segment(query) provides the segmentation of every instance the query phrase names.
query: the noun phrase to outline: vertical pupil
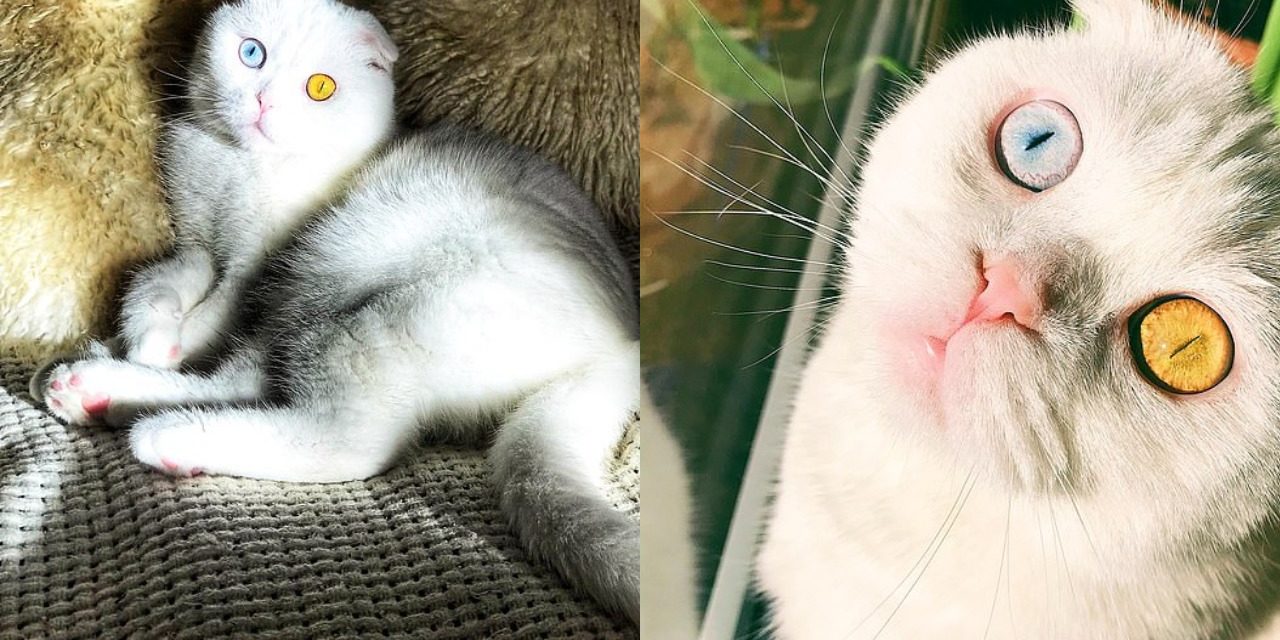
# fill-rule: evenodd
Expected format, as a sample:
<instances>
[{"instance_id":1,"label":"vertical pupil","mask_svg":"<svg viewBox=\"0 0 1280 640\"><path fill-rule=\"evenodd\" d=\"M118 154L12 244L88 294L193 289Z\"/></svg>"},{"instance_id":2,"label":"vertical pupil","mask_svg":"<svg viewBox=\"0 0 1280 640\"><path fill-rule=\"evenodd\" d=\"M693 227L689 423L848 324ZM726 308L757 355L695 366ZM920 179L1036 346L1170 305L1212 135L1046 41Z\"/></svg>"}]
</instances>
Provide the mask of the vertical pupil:
<instances>
[{"instance_id":1,"label":"vertical pupil","mask_svg":"<svg viewBox=\"0 0 1280 640\"><path fill-rule=\"evenodd\" d=\"M1023 151L1029 151L1039 146L1054 136L1054 131L1048 130L1035 135L1028 141L1028 143Z\"/></svg>"}]
</instances>

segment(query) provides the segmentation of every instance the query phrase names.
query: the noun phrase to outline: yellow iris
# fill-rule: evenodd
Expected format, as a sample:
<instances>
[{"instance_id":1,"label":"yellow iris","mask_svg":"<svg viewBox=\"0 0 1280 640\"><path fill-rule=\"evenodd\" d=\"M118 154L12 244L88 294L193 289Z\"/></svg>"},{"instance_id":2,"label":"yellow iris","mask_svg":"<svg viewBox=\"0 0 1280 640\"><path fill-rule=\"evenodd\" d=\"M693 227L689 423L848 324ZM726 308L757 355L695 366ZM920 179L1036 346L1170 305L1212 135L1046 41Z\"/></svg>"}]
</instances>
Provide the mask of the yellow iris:
<instances>
[{"instance_id":1,"label":"yellow iris","mask_svg":"<svg viewBox=\"0 0 1280 640\"><path fill-rule=\"evenodd\" d=\"M1139 370L1152 384L1171 393L1196 394L1212 389L1226 377L1232 367L1234 347L1230 330L1222 319L1213 309L1196 299L1184 296L1171 296L1157 299L1146 305L1129 319L1130 347Z\"/></svg>"},{"instance_id":2,"label":"yellow iris","mask_svg":"<svg viewBox=\"0 0 1280 640\"><path fill-rule=\"evenodd\" d=\"M333 95L337 87L336 82L331 76L322 73L318 73L310 76L307 82L306 88L308 96L315 101L322 101L326 100Z\"/></svg>"}]
</instances>

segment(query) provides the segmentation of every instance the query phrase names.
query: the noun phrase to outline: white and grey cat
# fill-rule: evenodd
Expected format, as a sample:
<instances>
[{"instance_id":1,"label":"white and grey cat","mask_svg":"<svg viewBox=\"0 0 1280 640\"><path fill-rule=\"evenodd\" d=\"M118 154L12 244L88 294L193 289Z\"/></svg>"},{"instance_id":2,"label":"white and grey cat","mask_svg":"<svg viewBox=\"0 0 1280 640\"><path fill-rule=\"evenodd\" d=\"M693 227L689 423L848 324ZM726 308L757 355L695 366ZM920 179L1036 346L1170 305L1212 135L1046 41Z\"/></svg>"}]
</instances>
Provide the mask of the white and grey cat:
<instances>
[{"instance_id":1,"label":"white and grey cat","mask_svg":"<svg viewBox=\"0 0 1280 640\"><path fill-rule=\"evenodd\" d=\"M886 120L869 151L852 223L841 300L803 376L787 438L777 497L758 564L760 583L772 602L772 627L779 638L1183 638L1280 637L1272 621L1280 592L1280 146L1273 114L1251 96L1243 72L1232 67L1205 34L1138 0L1080 0L1084 28L1030 32L978 41L944 62ZM1140 359L1130 323L1153 301L1172 295L1193 297L1225 321L1235 353L1219 383L1171 394Z\"/></svg>"},{"instance_id":2,"label":"white and grey cat","mask_svg":"<svg viewBox=\"0 0 1280 640\"><path fill-rule=\"evenodd\" d=\"M241 0L215 12L200 42L189 90L195 119L171 128L162 160L179 240L173 257L144 270L125 297L124 334L130 362L101 353L59 365L36 380L51 411L72 424L131 425L129 444L139 461L172 475L221 474L297 482L336 482L366 478L386 471L425 428L461 438L486 439L498 423L491 459L503 509L529 549L611 610L639 619L639 526L612 507L603 490L606 464L639 403L638 297L627 266L593 203L561 170L529 152L473 132L439 126L383 145L391 132L393 44L373 17L330 0ZM207 354L205 366L175 370L180 363Z\"/></svg>"},{"instance_id":3,"label":"white and grey cat","mask_svg":"<svg viewBox=\"0 0 1280 640\"><path fill-rule=\"evenodd\" d=\"M332 1L289 3L269 0L246 0L216 9L195 53L187 91L190 113L186 120L168 126L160 145L161 165L177 236L174 254L137 274L123 299L121 336L130 361L171 368L216 350L234 317L248 279L258 271L266 254L284 244L316 208L341 190L346 179L392 134L394 89L390 71L399 53L386 32L372 15Z\"/></svg>"}]
</instances>

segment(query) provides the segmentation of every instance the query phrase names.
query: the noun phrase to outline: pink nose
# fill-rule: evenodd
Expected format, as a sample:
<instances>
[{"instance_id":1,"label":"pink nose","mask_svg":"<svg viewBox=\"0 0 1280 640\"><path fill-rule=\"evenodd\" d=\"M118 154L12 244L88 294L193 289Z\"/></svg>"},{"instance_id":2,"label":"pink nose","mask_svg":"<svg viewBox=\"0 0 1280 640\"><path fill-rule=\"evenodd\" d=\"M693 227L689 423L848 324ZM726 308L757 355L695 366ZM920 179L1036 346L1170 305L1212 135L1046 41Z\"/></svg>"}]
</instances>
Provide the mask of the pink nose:
<instances>
[{"instance_id":1,"label":"pink nose","mask_svg":"<svg viewBox=\"0 0 1280 640\"><path fill-rule=\"evenodd\" d=\"M256 94L257 101L259 108L259 119L268 111L272 108L272 105L264 101L262 92Z\"/></svg>"},{"instance_id":2,"label":"pink nose","mask_svg":"<svg viewBox=\"0 0 1280 640\"><path fill-rule=\"evenodd\" d=\"M1034 328L1042 313L1042 303L1034 282L1029 282L1015 260L1008 258L990 260L983 258L983 287L971 304L965 319L965 323L999 321L1008 317L1024 327Z\"/></svg>"}]
</instances>

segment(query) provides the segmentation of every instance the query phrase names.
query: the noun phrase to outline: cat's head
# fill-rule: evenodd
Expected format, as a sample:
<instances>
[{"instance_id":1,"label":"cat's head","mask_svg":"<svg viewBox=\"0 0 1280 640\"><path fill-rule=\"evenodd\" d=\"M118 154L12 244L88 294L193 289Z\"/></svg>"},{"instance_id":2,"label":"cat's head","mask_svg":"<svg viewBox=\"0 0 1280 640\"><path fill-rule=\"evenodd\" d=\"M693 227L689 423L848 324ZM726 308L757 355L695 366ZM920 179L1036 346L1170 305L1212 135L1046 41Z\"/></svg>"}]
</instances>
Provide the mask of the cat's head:
<instances>
[{"instance_id":1,"label":"cat's head","mask_svg":"<svg viewBox=\"0 0 1280 640\"><path fill-rule=\"evenodd\" d=\"M191 110L201 122L249 150L290 155L318 153L339 154L364 152L385 138L393 128L394 90L391 70L398 53L386 31L372 15L331 0L241 0L222 6L212 14L198 44L188 90Z\"/></svg>"},{"instance_id":2,"label":"cat's head","mask_svg":"<svg viewBox=\"0 0 1280 640\"><path fill-rule=\"evenodd\" d=\"M863 347L850 382L877 380L870 402L887 421L1024 491L1050 493L1069 488L1078 495L1165 495L1171 500L1238 500L1249 492L1274 493L1280 423L1280 164L1272 115L1251 98L1243 71L1233 68L1205 34L1135 0L1075 3L1086 19L1083 28L982 39L941 64L889 117L870 148L857 203L840 324ZM1149 311L1153 302L1184 298Z\"/></svg>"}]
</instances>

